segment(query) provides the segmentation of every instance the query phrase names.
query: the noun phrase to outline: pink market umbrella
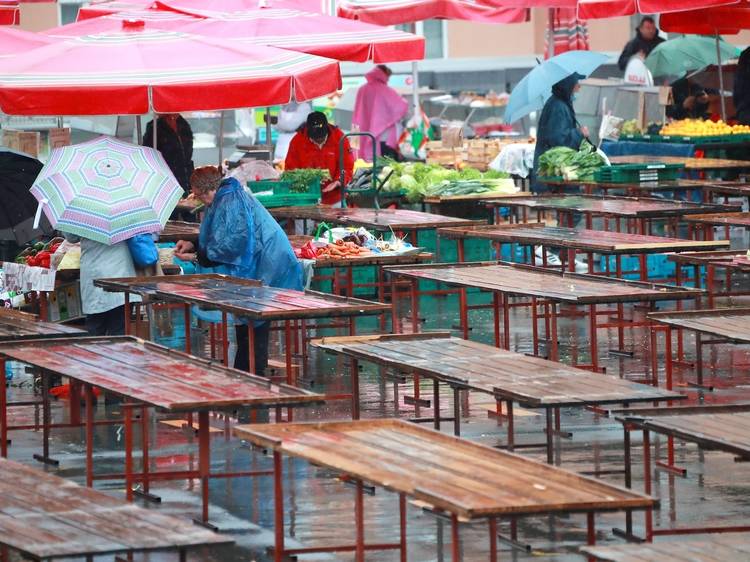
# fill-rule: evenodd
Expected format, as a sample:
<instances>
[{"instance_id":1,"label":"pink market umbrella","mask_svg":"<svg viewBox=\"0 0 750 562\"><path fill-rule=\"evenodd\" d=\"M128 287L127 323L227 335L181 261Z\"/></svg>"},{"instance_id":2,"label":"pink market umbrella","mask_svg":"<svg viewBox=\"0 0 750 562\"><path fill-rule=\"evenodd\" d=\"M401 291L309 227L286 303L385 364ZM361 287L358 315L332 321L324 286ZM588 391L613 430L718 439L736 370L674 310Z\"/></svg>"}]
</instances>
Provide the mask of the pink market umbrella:
<instances>
[{"instance_id":1,"label":"pink market umbrella","mask_svg":"<svg viewBox=\"0 0 750 562\"><path fill-rule=\"evenodd\" d=\"M158 113L230 109L284 104L292 100L308 100L337 90L341 84L340 69L336 61L296 52L260 46L244 46L208 38L172 32L153 32L146 30L86 36L64 40L0 62L0 108L8 115L136 115L154 111Z\"/></svg>"},{"instance_id":2,"label":"pink market umbrella","mask_svg":"<svg viewBox=\"0 0 750 562\"><path fill-rule=\"evenodd\" d=\"M45 35L11 28L0 28L0 58L15 56L28 52L34 49L54 43L53 39Z\"/></svg>"},{"instance_id":3,"label":"pink market umbrella","mask_svg":"<svg viewBox=\"0 0 750 562\"><path fill-rule=\"evenodd\" d=\"M638 13L647 14L663 14L691 9L704 8L734 4L738 0L502 0L503 5L521 8L568 8L577 9L578 20L599 19L634 15Z\"/></svg>"},{"instance_id":4,"label":"pink market umbrella","mask_svg":"<svg viewBox=\"0 0 750 562\"><path fill-rule=\"evenodd\" d=\"M420 21L428 19L451 19L472 21L486 23L521 23L528 20L528 10L513 7L507 8L504 2L498 5L490 3L471 0L343 0L338 3L338 15L343 17L380 25L395 25Z\"/></svg>"},{"instance_id":5,"label":"pink market umbrella","mask_svg":"<svg viewBox=\"0 0 750 562\"><path fill-rule=\"evenodd\" d=\"M153 0L106 0L108 1L92 2L86 6L81 7L78 12L77 21L82 21L88 19L114 14L120 12L137 11L150 8L153 4Z\"/></svg>"},{"instance_id":6,"label":"pink market umbrella","mask_svg":"<svg viewBox=\"0 0 750 562\"><path fill-rule=\"evenodd\" d=\"M20 25L20 11L19 2L16 0L0 0L0 25Z\"/></svg>"},{"instance_id":7,"label":"pink market umbrella","mask_svg":"<svg viewBox=\"0 0 750 562\"><path fill-rule=\"evenodd\" d=\"M122 29L123 22L142 22L145 29L179 31L209 37L220 37L242 46L262 45L287 49L343 61L360 62L372 61L378 63L416 60L424 58L424 38L413 34L321 14L285 8L264 8L218 15L210 18L193 16L183 12L160 10L142 10L138 12L125 12L107 15L51 29L45 33L52 36L76 36L117 31Z\"/></svg>"}]
</instances>

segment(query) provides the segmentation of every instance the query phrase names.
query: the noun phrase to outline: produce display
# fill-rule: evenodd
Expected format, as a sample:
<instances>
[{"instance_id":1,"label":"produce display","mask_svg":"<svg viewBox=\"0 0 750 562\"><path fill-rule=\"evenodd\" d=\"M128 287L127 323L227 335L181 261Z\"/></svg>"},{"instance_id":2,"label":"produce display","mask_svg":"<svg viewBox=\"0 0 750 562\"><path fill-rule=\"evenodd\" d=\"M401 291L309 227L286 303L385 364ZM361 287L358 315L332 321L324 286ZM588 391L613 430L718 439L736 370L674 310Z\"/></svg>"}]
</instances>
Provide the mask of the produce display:
<instances>
[{"instance_id":1,"label":"produce display","mask_svg":"<svg viewBox=\"0 0 750 562\"><path fill-rule=\"evenodd\" d=\"M578 180L587 181L592 181L596 170L606 165L604 157L598 153L593 145L589 141L583 140L578 151L567 147L555 147L542 154L539 159L539 175L543 177L561 177L565 180L572 181Z\"/></svg>"},{"instance_id":2,"label":"produce display","mask_svg":"<svg viewBox=\"0 0 750 562\"><path fill-rule=\"evenodd\" d=\"M730 125L721 120L715 122L710 120L689 119L674 121L663 126L660 132L661 136L681 136L694 137L717 136L743 134L750 134L750 126L737 124L735 125Z\"/></svg>"},{"instance_id":3,"label":"produce display","mask_svg":"<svg viewBox=\"0 0 750 562\"><path fill-rule=\"evenodd\" d=\"M64 239L56 238L47 243L39 242L32 246L26 248L15 258L15 262L33 267L39 267L49 269L51 265L51 260L52 256L62 243Z\"/></svg>"},{"instance_id":4,"label":"produce display","mask_svg":"<svg viewBox=\"0 0 750 562\"><path fill-rule=\"evenodd\" d=\"M439 196L462 195L491 192L512 192L516 191L515 183L504 172L490 171L483 173L473 168L465 168L461 170L453 170L437 165L418 163L401 163L389 160L379 174L381 181L391 175L383 189L387 191L398 190L404 190L408 201L413 202L421 201L425 196Z\"/></svg>"},{"instance_id":5,"label":"produce display","mask_svg":"<svg viewBox=\"0 0 750 562\"><path fill-rule=\"evenodd\" d=\"M290 183L290 192L295 193L307 193L312 185L317 182L322 182L331 179L328 170L316 169L297 169L284 171L278 180Z\"/></svg>"},{"instance_id":6,"label":"produce display","mask_svg":"<svg viewBox=\"0 0 750 562\"><path fill-rule=\"evenodd\" d=\"M328 228L323 222L314 237L303 245L294 249L297 258L310 260L323 259L342 259L373 255L396 255L417 252L420 250L393 234L387 238L377 237L365 228L350 228L346 227Z\"/></svg>"}]
</instances>

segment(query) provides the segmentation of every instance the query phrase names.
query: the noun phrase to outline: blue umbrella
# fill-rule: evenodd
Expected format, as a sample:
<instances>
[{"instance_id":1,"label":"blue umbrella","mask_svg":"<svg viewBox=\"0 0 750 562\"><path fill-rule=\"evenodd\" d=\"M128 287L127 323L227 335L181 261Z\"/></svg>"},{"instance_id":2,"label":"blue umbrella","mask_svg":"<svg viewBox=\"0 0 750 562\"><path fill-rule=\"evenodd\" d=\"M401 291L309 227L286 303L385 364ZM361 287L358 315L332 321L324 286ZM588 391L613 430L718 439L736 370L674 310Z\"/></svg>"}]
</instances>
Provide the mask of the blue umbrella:
<instances>
[{"instance_id":1,"label":"blue umbrella","mask_svg":"<svg viewBox=\"0 0 750 562\"><path fill-rule=\"evenodd\" d=\"M540 110L551 95L551 89L554 84L574 73L587 76L608 60L608 56L603 54L589 51L577 50L563 53L549 59L532 69L517 85L512 92L505 113L506 122L512 123L534 111Z\"/></svg>"}]
</instances>

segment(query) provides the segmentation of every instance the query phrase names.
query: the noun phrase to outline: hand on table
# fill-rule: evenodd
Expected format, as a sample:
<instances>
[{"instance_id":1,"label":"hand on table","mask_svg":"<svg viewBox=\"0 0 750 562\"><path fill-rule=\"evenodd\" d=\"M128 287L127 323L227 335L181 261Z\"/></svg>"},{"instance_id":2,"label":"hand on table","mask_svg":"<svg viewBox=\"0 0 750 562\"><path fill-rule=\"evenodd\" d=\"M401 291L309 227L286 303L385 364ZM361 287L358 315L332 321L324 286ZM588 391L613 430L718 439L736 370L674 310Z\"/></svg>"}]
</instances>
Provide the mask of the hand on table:
<instances>
[{"instance_id":1,"label":"hand on table","mask_svg":"<svg viewBox=\"0 0 750 562\"><path fill-rule=\"evenodd\" d=\"M324 193L328 193L340 187L340 181L334 181L322 188L322 192Z\"/></svg>"},{"instance_id":2,"label":"hand on table","mask_svg":"<svg viewBox=\"0 0 750 562\"><path fill-rule=\"evenodd\" d=\"M192 242L183 240L179 240L175 246L175 255L187 253L191 252L195 252L195 246Z\"/></svg>"}]
</instances>

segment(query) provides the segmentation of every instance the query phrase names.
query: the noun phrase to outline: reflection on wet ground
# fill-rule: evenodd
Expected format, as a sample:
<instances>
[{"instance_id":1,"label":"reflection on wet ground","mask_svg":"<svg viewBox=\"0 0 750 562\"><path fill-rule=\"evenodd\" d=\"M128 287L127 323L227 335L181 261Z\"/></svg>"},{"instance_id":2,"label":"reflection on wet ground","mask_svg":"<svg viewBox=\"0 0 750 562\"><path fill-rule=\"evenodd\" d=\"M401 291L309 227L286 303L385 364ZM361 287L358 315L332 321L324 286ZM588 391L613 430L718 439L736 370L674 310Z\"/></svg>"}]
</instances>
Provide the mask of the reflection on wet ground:
<instances>
[{"instance_id":1,"label":"reflection on wet ground","mask_svg":"<svg viewBox=\"0 0 750 562\"><path fill-rule=\"evenodd\" d=\"M686 479L660 472L655 473L654 494L662 502L655 516L655 525L745 523L750 519L750 467L721 452L700 452L695 446L676 443L676 462L688 470ZM335 474L299 460L285 460L286 534L290 545L316 546L353 540L353 488L336 478ZM211 481L211 520L237 540L237 546L190 554L190 561L223 562L272 560L266 549L273 544L273 507L271 477ZM562 411L562 425L574 435L569 439L557 438L557 464L573 471L617 471L623 467L622 426L589 410L567 409ZM518 521L519 537L532 548L528 552L501 545L501 560L584 560L575 549L586 541L584 516L571 516L525 518ZM690 367L677 367L676 382L695 401L710 403L746 401L750 396L750 358L747 347L721 345L705 348L704 357L717 367L705 370L717 390L703 395L683 385L693 375ZM404 404L404 395L411 394L411 381L395 381L370 364L362 364L361 387L363 418L431 416L433 411ZM408 511L409 560L422 562L450 560L450 526L413 504ZM187 430L164 424L162 418L152 421L151 442L152 470L177 470L197 464L197 448ZM626 331L628 349L636 352L633 358L605 354L609 345L616 347L617 330L600 331L599 344L608 376L642 378L649 368L643 361L649 342L644 330ZM218 430L212 437L212 470L271 469L270 458ZM473 394L463 399L463 436L492 446L505 440L503 422L487 416L487 410L495 406L487 396ZM398 534L397 496L379 489L365 500L366 540L387 543ZM313 351L304 383L316 391L338 394L349 392L348 362ZM56 473L83 483L84 455L83 430L54 430L51 448L60 465ZM186 517L196 516L200 507L197 482L158 483L151 489L163 498L162 503L142 505ZM123 467L123 427L116 425L96 428L95 471L112 472ZM570 316L560 321L561 350L565 361L581 346L579 361L588 353L586 320ZM458 324L456 298L446 297L421 308L428 313L422 329L443 329ZM462 526L462 552L465 561L487 560L487 529L484 523ZM515 429L518 443L542 441L544 419L540 412L518 409ZM294 420L346 419L351 415L348 401L339 401L297 412ZM41 433L19 432L13 434L10 458L28 463L41 445ZM513 350L531 352L531 326L526 308L513 309ZM619 542L610 529L624 525L622 513L597 516L598 542ZM484 311L472 313L472 339L490 343L493 322ZM14 399L30 394L32 378L17 368L11 392ZM634 489L642 490L640 435L634 432ZM12 408L11 421L34 420L34 408ZM176 559L172 554L135 555L134 561L164 561ZM351 554L306 556L300 560L352 560ZM97 482L97 486L123 497L122 482ZM398 553L371 552L366 559L384 561L398 560ZM117 416L117 407L99 403L98 416ZM523 449L523 456L544 461L544 449ZM373 319L362 319L357 332L376 331ZM55 404L54 419L65 418L63 402ZM608 482L622 485L622 474L602 476ZM636 532L642 531L642 516L635 515ZM691 334L686 335L685 350L692 350ZM501 523L500 532L508 534L508 521ZM425 383L424 395L433 392ZM223 422L216 420L217 428L223 429ZM445 407L451 404L446 391Z\"/></svg>"}]
</instances>

